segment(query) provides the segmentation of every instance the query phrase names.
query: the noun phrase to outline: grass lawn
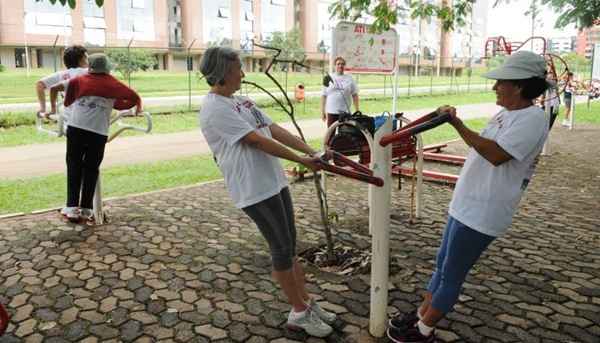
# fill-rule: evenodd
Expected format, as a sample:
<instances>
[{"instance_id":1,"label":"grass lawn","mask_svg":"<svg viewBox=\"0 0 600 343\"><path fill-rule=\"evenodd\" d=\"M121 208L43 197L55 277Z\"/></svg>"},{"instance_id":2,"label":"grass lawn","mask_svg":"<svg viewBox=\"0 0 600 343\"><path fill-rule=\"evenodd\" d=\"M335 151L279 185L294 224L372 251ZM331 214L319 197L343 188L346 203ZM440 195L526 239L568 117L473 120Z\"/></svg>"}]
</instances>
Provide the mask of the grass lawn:
<instances>
[{"instance_id":1,"label":"grass lawn","mask_svg":"<svg viewBox=\"0 0 600 343\"><path fill-rule=\"evenodd\" d=\"M208 91L208 86L204 80L200 80L196 72L192 72L189 76L187 72L159 71L136 72L131 78L130 85L144 97L159 97L179 95L188 95L190 88L193 95L204 94ZM54 69L32 69L29 75L22 69L11 69L0 73L0 103L6 104L11 103L29 103L36 102L35 83L40 79L52 73ZM491 88L491 82L481 77L479 70L470 77L466 75L456 77L444 76L413 76L403 75L399 77L399 87L421 87L447 85L489 84ZM321 89L322 73L288 73L276 72L272 74L288 91L292 91L297 83L303 83L309 91ZM391 76L375 75L363 75L355 74L354 77L361 89L376 88L389 88L391 94L392 80ZM274 88L273 83L262 73L247 73L246 80L255 82L269 89ZM114 73L114 77L121 78L120 73ZM122 81L128 84L128 79Z\"/></svg>"},{"instance_id":2,"label":"grass lawn","mask_svg":"<svg viewBox=\"0 0 600 343\"><path fill-rule=\"evenodd\" d=\"M162 162L146 163L102 169L102 177L103 197L105 198L158 190L194 184L222 178L221 174L210 155L199 156ZM19 212L29 212L40 209L63 206L66 194L66 174L56 174L50 176L33 178L21 180L0 180L0 215ZM426 144L447 141L458 137L455 131L448 125L443 125L422 135ZM486 119L467 120L468 125L475 129L480 129L485 125ZM313 147L320 148L323 143L319 138L309 142ZM285 161L284 165L288 167L292 166L293 162Z\"/></svg>"},{"instance_id":3,"label":"grass lawn","mask_svg":"<svg viewBox=\"0 0 600 343\"><path fill-rule=\"evenodd\" d=\"M409 98L404 97L399 99L398 106L399 111L407 111L422 108L430 108L447 103L456 105L493 102L496 97L490 92L428 96L413 96ZM0 148L21 145L57 142L65 139L39 133L34 125L24 125L6 129L0 128ZM196 113L183 111L168 115L153 115L153 129L152 134L171 133L198 129ZM306 104L296 104L295 109L296 120L320 118L319 98L308 98ZM391 108L391 98L378 97L361 99L361 109L368 114L380 113ZM265 103L262 107L276 122L283 122L290 121L289 117L277 106L271 102ZM128 118L127 122L136 123L143 126L143 118ZM126 131L123 135L138 135L143 133L132 131Z\"/></svg>"},{"instance_id":4,"label":"grass lawn","mask_svg":"<svg viewBox=\"0 0 600 343\"><path fill-rule=\"evenodd\" d=\"M104 198L120 196L187 185L191 185L206 181L219 179L221 176L210 155L195 157L162 162L138 164L129 166L107 168L102 170ZM61 174L41 177L22 180L0 180L0 215L18 212L29 212L34 210L61 206L64 202L66 191L66 176ZM447 124L423 133L424 144L430 144L447 141L458 137L454 129ZM576 110L576 122L600 124L600 102L593 102L589 111L583 103ZM468 126L475 130L481 130L485 125L488 119L475 119L465 121ZM320 138L310 142L311 146L319 147L321 143Z\"/></svg>"}]
</instances>

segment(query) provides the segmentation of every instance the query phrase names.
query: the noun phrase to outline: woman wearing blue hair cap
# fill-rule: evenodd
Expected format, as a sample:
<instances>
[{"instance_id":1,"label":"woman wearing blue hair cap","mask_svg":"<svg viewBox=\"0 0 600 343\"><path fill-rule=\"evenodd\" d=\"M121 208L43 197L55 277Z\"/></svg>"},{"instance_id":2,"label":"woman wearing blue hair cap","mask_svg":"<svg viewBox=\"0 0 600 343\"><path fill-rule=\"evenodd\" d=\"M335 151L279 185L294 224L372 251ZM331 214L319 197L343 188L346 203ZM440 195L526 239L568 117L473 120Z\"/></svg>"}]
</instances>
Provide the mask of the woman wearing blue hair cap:
<instances>
[{"instance_id":1,"label":"woman wearing blue hair cap","mask_svg":"<svg viewBox=\"0 0 600 343\"><path fill-rule=\"evenodd\" d=\"M549 87L546 78L546 62L542 56L530 52L522 51L509 56L501 67L486 73L485 77L496 80L493 89L497 95L496 104L503 107L489 122L482 132L478 133L466 127L458 117L454 107L444 105L438 111L451 114L451 124L470 148L466 161L461 171L449 208L449 217L437 255L436 267L429 283L422 303L416 311L390 320L387 335L394 342L433 342L435 338L435 326L456 304L464 281L471 268L493 240L506 232L510 226L520 200L533 174L536 158L541 151L548 134L548 122L544 113L533 101Z\"/></svg>"},{"instance_id":2,"label":"woman wearing blue hair cap","mask_svg":"<svg viewBox=\"0 0 600 343\"><path fill-rule=\"evenodd\" d=\"M288 328L305 330L308 334L319 337L328 336L332 331L331 325L336 319L335 314L326 311L307 293L303 269L296 257L296 231L292 201L285 175L279 157L302 164L315 171L319 169L317 153L305 143L274 122L250 98L234 95L240 88L244 74L238 54L234 50L224 47L215 47L207 50L202 59L200 69L210 87L210 91L204 99L199 116L202 132L224 177L227 188L236 206L244 211L255 223L269 245L273 268L273 276L283 290L292 307L287 322ZM306 154L300 156L293 150Z\"/></svg>"}]
</instances>

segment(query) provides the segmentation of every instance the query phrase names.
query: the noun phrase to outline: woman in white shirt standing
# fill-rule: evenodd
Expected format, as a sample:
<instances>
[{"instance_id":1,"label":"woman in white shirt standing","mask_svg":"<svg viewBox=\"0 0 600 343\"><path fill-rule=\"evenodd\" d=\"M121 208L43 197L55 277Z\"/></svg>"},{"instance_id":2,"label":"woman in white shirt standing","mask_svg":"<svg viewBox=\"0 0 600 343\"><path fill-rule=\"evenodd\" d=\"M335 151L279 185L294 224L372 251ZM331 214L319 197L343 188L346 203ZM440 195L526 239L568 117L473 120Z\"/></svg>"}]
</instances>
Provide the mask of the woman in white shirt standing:
<instances>
[{"instance_id":1,"label":"woman in white shirt standing","mask_svg":"<svg viewBox=\"0 0 600 343\"><path fill-rule=\"evenodd\" d=\"M322 120L327 122L328 127L338 120L340 114L345 113L351 113L351 100L354 105L355 111L359 111L358 87L351 76L345 73L346 60L342 57L338 57L334 60L336 71L329 82L324 87L322 91L321 102L321 106Z\"/></svg>"},{"instance_id":2,"label":"woman in white shirt standing","mask_svg":"<svg viewBox=\"0 0 600 343\"><path fill-rule=\"evenodd\" d=\"M468 155L459 177L449 208L449 217L438 252L435 270L430 280L423 300L417 311L400 318L391 319L387 334L392 342L435 342L434 327L452 309L458 300L464 280L475 263L491 243L509 229L520 200L533 174L536 159L541 151L548 134L549 123L542 109L534 105L534 100L548 88L546 62L542 56L526 51L520 51L508 57L503 66L487 73L484 77L497 80L493 87L497 97L496 104L503 107L488 123L481 133L469 130L457 116L455 107L445 106L438 111L452 115L450 123L470 148Z\"/></svg>"},{"instance_id":3,"label":"woman in white shirt standing","mask_svg":"<svg viewBox=\"0 0 600 343\"><path fill-rule=\"evenodd\" d=\"M201 130L225 179L225 183L235 206L243 210L255 223L269 245L273 269L272 275L281 287L292 307L287 322L288 328L305 330L310 336L325 337L332 332L331 324L337 316L322 309L307 293L303 269L296 257L296 231L292 201L284 171L278 158L282 158L302 164L313 170L318 170L316 152L308 145L274 122L249 98L235 95L240 88L244 74L239 56L234 50L226 47L214 47L207 50L202 59L200 69L210 87L210 91L204 99L199 116ZM291 149L307 154L299 155Z\"/></svg>"}]
</instances>

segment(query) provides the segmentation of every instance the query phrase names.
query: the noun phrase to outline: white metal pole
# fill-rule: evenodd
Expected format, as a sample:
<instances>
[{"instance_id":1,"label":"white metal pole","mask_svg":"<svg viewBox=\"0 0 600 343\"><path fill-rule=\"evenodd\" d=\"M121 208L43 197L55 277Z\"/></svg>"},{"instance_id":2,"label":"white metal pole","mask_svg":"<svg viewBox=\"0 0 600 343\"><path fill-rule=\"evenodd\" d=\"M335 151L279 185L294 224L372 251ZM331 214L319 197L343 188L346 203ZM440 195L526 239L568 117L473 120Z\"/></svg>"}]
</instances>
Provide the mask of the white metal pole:
<instances>
[{"instance_id":1,"label":"white metal pole","mask_svg":"<svg viewBox=\"0 0 600 343\"><path fill-rule=\"evenodd\" d=\"M417 219L421 217L423 200L422 194L423 182L423 167L424 163L423 148L423 142L421 134L416 135L417 141L417 154L416 175L417 179L416 190L416 211L415 215Z\"/></svg>"},{"instance_id":2,"label":"white metal pole","mask_svg":"<svg viewBox=\"0 0 600 343\"><path fill-rule=\"evenodd\" d=\"M547 90L544 99L544 105L546 116L546 118L549 125L550 121L550 120L552 116L552 110L548 100L550 96L554 95ZM542 156L549 155L550 155L550 126L547 138L543 146L543 148L541 154Z\"/></svg>"},{"instance_id":3,"label":"white metal pole","mask_svg":"<svg viewBox=\"0 0 600 343\"><path fill-rule=\"evenodd\" d=\"M576 96L576 92L574 90L571 97L571 101L570 108L571 109L569 119L569 130L573 130L574 126L575 107Z\"/></svg>"},{"instance_id":4,"label":"white metal pole","mask_svg":"<svg viewBox=\"0 0 600 343\"><path fill-rule=\"evenodd\" d=\"M93 209L95 222L98 226L104 224L104 215L102 205L101 181L101 173L99 172L94 194L93 203Z\"/></svg>"},{"instance_id":5,"label":"white metal pole","mask_svg":"<svg viewBox=\"0 0 600 343\"><path fill-rule=\"evenodd\" d=\"M390 117L375 133L371 153L372 159L370 168L374 171L373 175L384 179L384 184L381 188L369 184L369 229L372 235L372 250L369 329L370 334L376 337L383 337L386 327L388 295L389 265L389 236L391 193L391 156L392 148L391 144L384 148L379 143L383 135L391 133L393 117Z\"/></svg>"}]
</instances>

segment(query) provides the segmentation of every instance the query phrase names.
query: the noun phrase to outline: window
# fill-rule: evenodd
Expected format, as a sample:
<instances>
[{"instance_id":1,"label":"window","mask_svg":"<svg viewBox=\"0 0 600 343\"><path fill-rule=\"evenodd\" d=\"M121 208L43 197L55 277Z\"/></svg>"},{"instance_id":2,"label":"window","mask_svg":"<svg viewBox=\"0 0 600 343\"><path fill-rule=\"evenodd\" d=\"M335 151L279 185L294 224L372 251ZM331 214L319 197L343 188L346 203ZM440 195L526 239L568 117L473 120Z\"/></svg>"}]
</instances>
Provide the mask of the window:
<instances>
[{"instance_id":1,"label":"window","mask_svg":"<svg viewBox=\"0 0 600 343\"><path fill-rule=\"evenodd\" d=\"M218 17L221 18L229 18L230 16L230 9L226 7L219 7L218 12Z\"/></svg>"},{"instance_id":2,"label":"window","mask_svg":"<svg viewBox=\"0 0 600 343\"><path fill-rule=\"evenodd\" d=\"M95 1L96 0L85 0L83 3L83 13L84 17L104 17L104 14L103 7L98 7Z\"/></svg>"},{"instance_id":3,"label":"window","mask_svg":"<svg viewBox=\"0 0 600 343\"><path fill-rule=\"evenodd\" d=\"M142 9L146 8L145 7L145 5L144 0L132 0L131 4L131 8Z\"/></svg>"}]
</instances>

